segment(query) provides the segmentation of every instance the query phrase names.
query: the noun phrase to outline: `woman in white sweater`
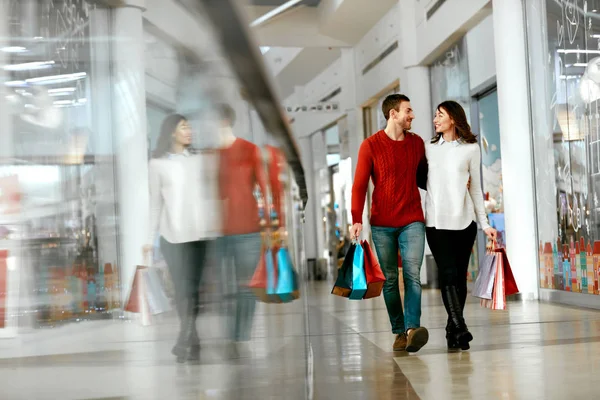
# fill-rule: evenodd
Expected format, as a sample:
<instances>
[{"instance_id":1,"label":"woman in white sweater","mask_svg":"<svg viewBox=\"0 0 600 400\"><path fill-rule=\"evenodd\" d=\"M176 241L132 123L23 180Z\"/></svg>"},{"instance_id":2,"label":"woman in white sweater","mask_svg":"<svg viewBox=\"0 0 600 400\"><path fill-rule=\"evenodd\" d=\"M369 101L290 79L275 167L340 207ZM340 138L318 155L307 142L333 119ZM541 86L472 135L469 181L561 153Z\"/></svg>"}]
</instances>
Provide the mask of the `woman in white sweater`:
<instances>
[{"instance_id":1,"label":"woman in white sweater","mask_svg":"<svg viewBox=\"0 0 600 400\"><path fill-rule=\"evenodd\" d=\"M485 210L480 175L480 166L481 154L477 140L468 123L464 110L461 105L453 101L446 101L439 105L436 111L434 122L436 136L426 146L426 155L428 163L428 171L426 205L426 234L428 243L438 267L440 283L444 305L448 314L446 336L449 349L470 349L469 343L473 338L466 325L463 315L467 294L466 276L470 257L477 233L477 221L489 239L496 240L496 231L489 224Z\"/></svg>"},{"instance_id":2,"label":"woman in white sweater","mask_svg":"<svg viewBox=\"0 0 600 400\"><path fill-rule=\"evenodd\" d=\"M168 267L174 284L176 308L180 319L180 330L176 345L172 348L172 352L177 358L177 362L199 361L200 344L195 322L199 313L199 290L209 241L218 237L220 232L219 204L217 198L217 178L216 169L212 174L209 161L192 149L192 131L186 118L177 114L169 115L163 122L159 138L149 166L150 208L150 228L144 252L148 253L152 251L155 238L160 235L160 248Z\"/></svg>"}]
</instances>

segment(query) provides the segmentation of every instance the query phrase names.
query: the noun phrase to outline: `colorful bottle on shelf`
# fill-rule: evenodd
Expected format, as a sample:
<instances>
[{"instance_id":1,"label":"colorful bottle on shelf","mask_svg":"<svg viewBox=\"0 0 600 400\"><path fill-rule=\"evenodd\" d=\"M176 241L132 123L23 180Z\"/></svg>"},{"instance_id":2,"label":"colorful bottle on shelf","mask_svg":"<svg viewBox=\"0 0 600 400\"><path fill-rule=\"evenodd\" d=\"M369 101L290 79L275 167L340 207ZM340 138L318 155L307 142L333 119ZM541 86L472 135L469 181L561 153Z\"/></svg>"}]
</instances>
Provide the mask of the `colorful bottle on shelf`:
<instances>
[{"instance_id":1,"label":"colorful bottle on shelf","mask_svg":"<svg viewBox=\"0 0 600 400\"><path fill-rule=\"evenodd\" d=\"M544 254L544 267L545 271L544 288L551 288L552 286L554 275L554 252L551 244L548 241L544 246L543 252Z\"/></svg>"},{"instance_id":2,"label":"colorful bottle on shelf","mask_svg":"<svg viewBox=\"0 0 600 400\"><path fill-rule=\"evenodd\" d=\"M593 247L593 259L594 281L594 293L596 294L600 294L599 282L600 268L600 241L595 241Z\"/></svg>"},{"instance_id":3,"label":"colorful bottle on shelf","mask_svg":"<svg viewBox=\"0 0 600 400\"><path fill-rule=\"evenodd\" d=\"M587 293L587 263L586 250L585 241L583 237L581 237L579 245L579 249L580 251L579 256L581 260L580 262L579 283L580 293Z\"/></svg>"},{"instance_id":4,"label":"colorful bottle on shelf","mask_svg":"<svg viewBox=\"0 0 600 400\"><path fill-rule=\"evenodd\" d=\"M586 250L587 261L586 263L587 273L586 271L587 287L587 293L592 294L594 293L594 269L593 252L592 247L590 242L588 242Z\"/></svg>"},{"instance_id":5,"label":"colorful bottle on shelf","mask_svg":"<svg viewBox=\"0 0 600 400\"><path fill-rule=\"evenodd\" d=\"M554 271L552 279L552 284L550 288L555 289L559 288L560 277L562 276L562 257L559 256L559 251L560 247L558 242L553 245Z\"/></svg>"},{"instance_id":6,"label":"colorful bottle on shelf","mask_svg":"<svg viewBox=\"0 0 600 400\"><path fill-rule=\"evenodd\" d=\"M575 243L572 238L569 245L569 257L571 270L570 271L570 280L569 284L572 292L577 292L578 290L577 272L579 268L579 266Z\"/></svg>"},{"instance_id":7,"label":"colorful bottle on shelf","mask_svg":"<svg viewBox=\"0 0 600 400\"><path fill-rule=\"evenodd\" d=\"M569 257L569 250L567 245L563 245L562 252L563 250L563 275L561 284L559 289L569 291L571 290L570 285L570 273L571 271Z\"/></svg>"},{"instance_id":8,"label":"colorful bottle on shelf","mask_svg":"<svg viewBox=\"0 0 600 400\"><path fill-rule=\"evenodd\" d=\"M572 271L572 280L571 284L573 292L581 292L580 286L581 280L581 260L580 255L579 242L576 242L574 249L571 249L573 260L571 265Z\"/></svg>"}]
</instances>

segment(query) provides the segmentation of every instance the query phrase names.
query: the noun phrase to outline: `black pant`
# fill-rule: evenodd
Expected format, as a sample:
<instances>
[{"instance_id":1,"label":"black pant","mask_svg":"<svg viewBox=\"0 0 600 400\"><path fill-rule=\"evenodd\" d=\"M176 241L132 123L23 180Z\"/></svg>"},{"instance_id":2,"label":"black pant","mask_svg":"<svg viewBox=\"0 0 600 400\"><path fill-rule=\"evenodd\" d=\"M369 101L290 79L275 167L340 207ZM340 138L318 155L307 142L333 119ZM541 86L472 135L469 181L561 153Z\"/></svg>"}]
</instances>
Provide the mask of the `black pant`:
<instances>
[{"instance_id":1,"label":"black pant","mask_svg":"<svg viewBox=\"0 0 600 400\"><path fill-rule=\"evenodd\" d=\"M426 234L429 246L438 268L438 273L442 291L446 286L455 286L463 309L466 302L467 294L467 274L471 253L477 233L477 225L473 221L465 230L441 230L429 227L426 228ZM444 298L444 304L449 315L450 314L446 298Z\"/></svg>"},{"instance_id":2,"label":"black pant","mask_svg":"<svg viewBox=\"0 0 600 400\"><path fill-rule=\"evenodd\" d=\"M201 279L205 261L206 252L208 245L208 241L199 241L180 243L171 243L161 237L160 244L161 251L167 264L172 278L175 291L175 301L177 310L180 320L180 331L178 341L179 346L199 344L199 340L195 324L199 311L199 292Z\"/></svg>"}]
</instances>

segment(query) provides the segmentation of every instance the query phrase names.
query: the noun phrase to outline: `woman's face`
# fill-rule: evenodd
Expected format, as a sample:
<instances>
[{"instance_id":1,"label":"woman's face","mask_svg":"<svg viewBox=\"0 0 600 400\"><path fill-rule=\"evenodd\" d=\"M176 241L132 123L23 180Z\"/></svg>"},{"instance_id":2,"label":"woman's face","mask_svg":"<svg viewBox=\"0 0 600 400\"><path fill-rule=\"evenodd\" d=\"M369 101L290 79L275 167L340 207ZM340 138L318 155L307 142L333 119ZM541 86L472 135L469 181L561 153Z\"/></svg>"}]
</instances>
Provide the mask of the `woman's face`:
<instances>
[{"instance_id":1,"label":"woman's face","mask_svg":"<svg viewBox=\"0 0 600 400\"><path fill-rule=\"evenodd\" d=\"M191 145L192 141L192 134L191 129L189 123L185 120L181 120L178 124L173 134L173 139L175 144L178 144L183 146L187 146Z\"/></svg>"},{"instance_id":2,"label":"woman's face","mask_svg":"<svg viewBox=\"0 0 600 400\"><path fill-rule=\"evenodd\" d=\"M454 127L454 123L444 108L440 108L435 112L434 122L433 120L436 133L442 133L450 131Z\"/></svg>"}]
</instances>

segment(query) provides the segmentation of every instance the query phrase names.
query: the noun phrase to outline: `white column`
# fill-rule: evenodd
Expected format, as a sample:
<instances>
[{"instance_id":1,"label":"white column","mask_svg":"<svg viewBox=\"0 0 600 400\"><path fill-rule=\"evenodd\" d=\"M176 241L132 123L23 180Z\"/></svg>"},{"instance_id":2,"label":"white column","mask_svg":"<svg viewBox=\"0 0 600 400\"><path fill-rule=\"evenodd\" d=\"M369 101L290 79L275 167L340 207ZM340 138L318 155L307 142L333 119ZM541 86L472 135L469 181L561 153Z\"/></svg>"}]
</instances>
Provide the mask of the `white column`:
<instances>
[{"instance_id":1,"label":"white column","mask_svg":"<svg viewBox=\"0 0 600 400\"><path fill-rule=\"evenodd\" d=\"M143 21L142 13L145 5L144 0L127 1L125 6L118 8L113 11L113 48L113 121L118 183L119 236L121 252L119 268L121 272L122 298L126 301L135 271L136 266L143 263L142 248L146 241L149 225L148 153L146 121L146 106Z\"/></svg>"},{"instance_id":2,"label":"white column","mask_svg":"<svg viewBox=\"0 0 600 400\"><path fill-rule=\"evenodd\" d=\"M364 138L362 123L362 114L360 106L357 103L357 97L356 93L357 87L357 81L355 57L355 52L353 48L342 48L341 52L342 68L341 72L342 76L341 83L342 81L341 109L346 113L348 126L349 135L348 139L349 145L349 152L352 163L352 176L353 178L356 168L359 148Z\"/></svg>"},{"instance_id":3,"label":"white column","mask_svg":"<svg viewBox=\"0 0 600 400\"><path fill-rule=\"evenodd\" d=\"M416 118L413 122L413 131L418 134L425 140L430 139L433 134L433 114L431 100L431 84L428 66L424 66L418 65L417 38L417 28L415 18L415 0L399 0L400 16L399 38L400 48L402 51L402 60L403 68L400 72L400 92L408 96L414 109Z\"/></svg>"},{"instance_id":4,"label":"white column","mask_svg":"<svg viewBox=\"0 0 600 400\"><path fill-rule=\"evenodd\" d=\"M305 172L305 176L308 194L308 201L305 210L305 224L304 228L305 246L305 257L308 259L317 259L317 237L316 204L315 179L315 175L313 171L312 142L311 137L303 137L298 139L302 161Z\"/></svg>"},{"instance_id":5,"label":"white column","mask_svg":"<svg viewBox=\"0 0 600 400\"><path fill-rule=\"evenodd\" d=\"M538 297L536 226L534 205L535 205L532 163L533 151L530 140L530 123L528 97L527 64L525 29L521 0L493 0L493 12L496 59L499 116L502 152L502 165L504 188L505 220L507 236L506 245L514 274L524 299L533 299Z\"/></svg>"}]
</instances>

